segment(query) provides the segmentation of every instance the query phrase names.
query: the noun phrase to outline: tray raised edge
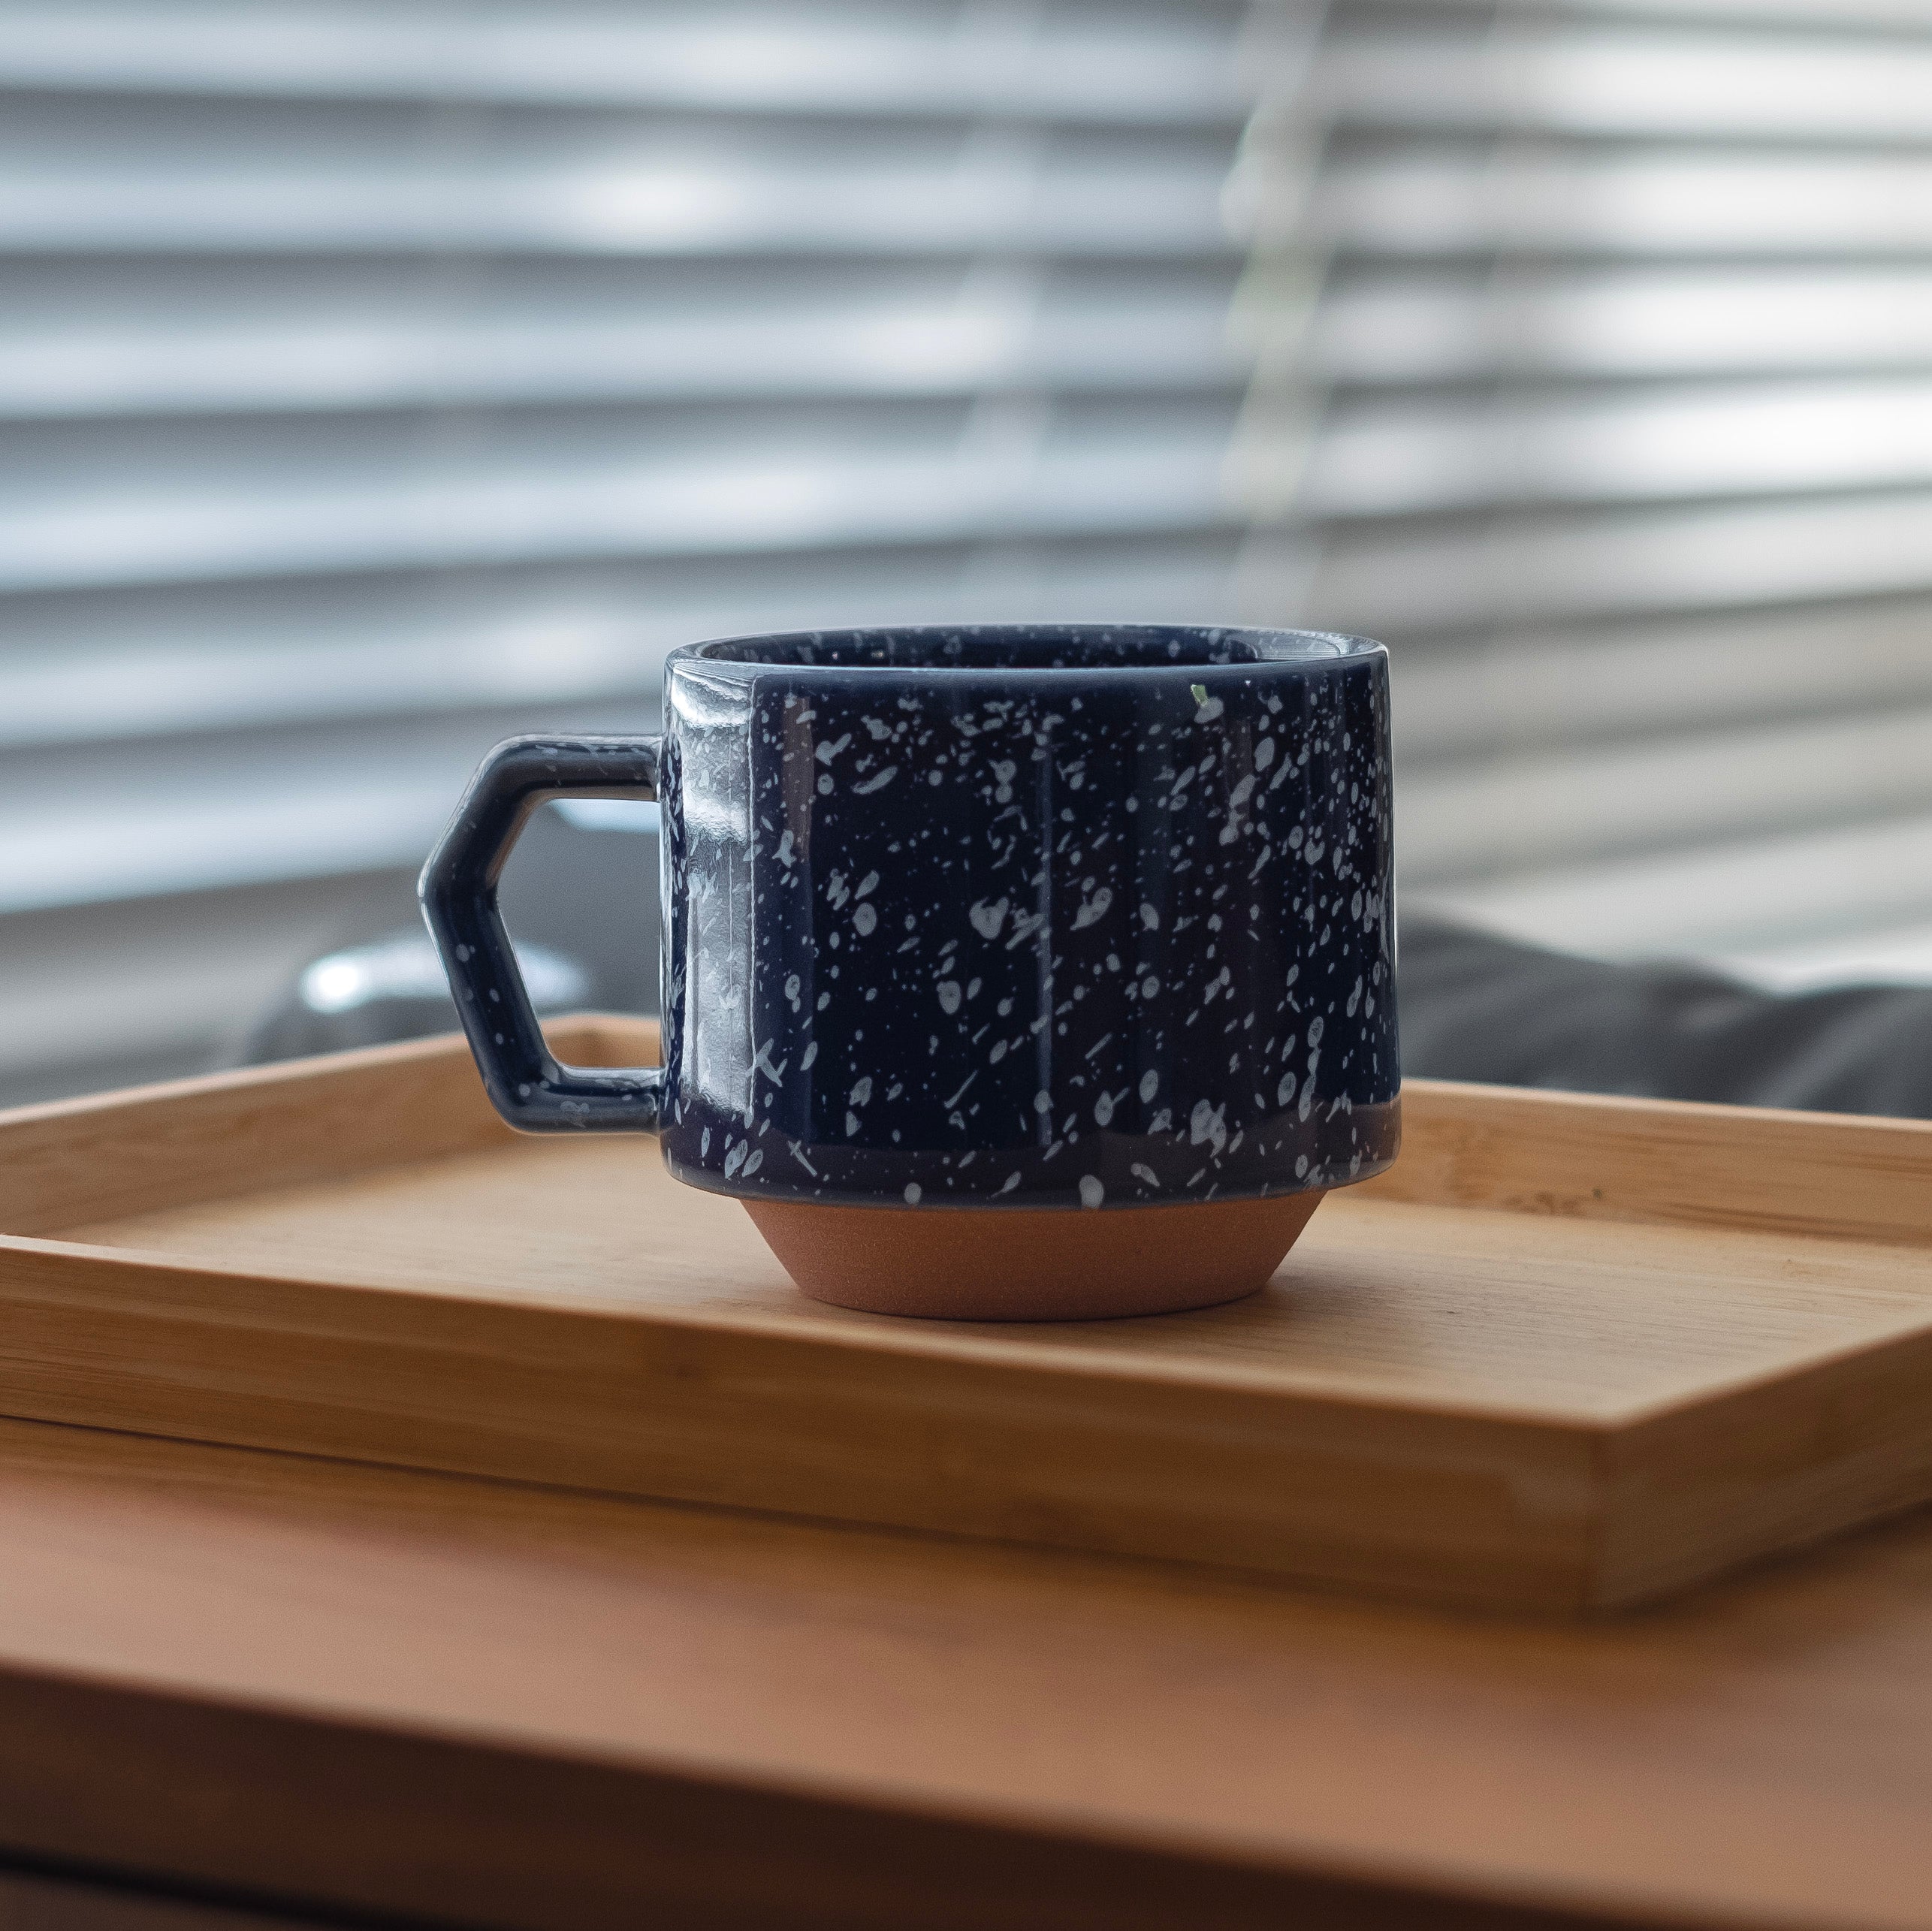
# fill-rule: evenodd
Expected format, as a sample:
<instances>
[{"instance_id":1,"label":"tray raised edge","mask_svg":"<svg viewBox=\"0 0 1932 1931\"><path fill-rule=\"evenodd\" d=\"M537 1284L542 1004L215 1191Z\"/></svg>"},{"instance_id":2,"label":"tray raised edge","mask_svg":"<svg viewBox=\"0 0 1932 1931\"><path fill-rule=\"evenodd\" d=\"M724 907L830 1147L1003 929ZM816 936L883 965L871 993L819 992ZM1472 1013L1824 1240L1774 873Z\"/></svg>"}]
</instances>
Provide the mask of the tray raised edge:
<instances>
[{"instance_id":1,"label":"tray raised edge","mask_svg":"<svg viewBox=\"0 0 1932 1931\"><path fill-rule=\"evenodd\" d=\"M1115 1553L1222 1564L1390 1593L1559 1613L1623 1605L1932 1496L1932 1327L1617 1424L1450 1414L1278 1392L1206 1374L1140 1374L920 1325L892 1336L769 1322L618 1317L262 1276L47 1237L60 1226L502 1142L460 1040L450 1037L261 1068L0 1115L0 1412L38 1420ZM1882 1243L1915 1269L1932 1236L1932 1125L1416 1082L1405 1088L1405 1151L1372 1190L1384 1199ZM654 1027L589 1015L551 1029L565 1056L605 1063L654 1057Z\"/></svg>"}]
</instances>

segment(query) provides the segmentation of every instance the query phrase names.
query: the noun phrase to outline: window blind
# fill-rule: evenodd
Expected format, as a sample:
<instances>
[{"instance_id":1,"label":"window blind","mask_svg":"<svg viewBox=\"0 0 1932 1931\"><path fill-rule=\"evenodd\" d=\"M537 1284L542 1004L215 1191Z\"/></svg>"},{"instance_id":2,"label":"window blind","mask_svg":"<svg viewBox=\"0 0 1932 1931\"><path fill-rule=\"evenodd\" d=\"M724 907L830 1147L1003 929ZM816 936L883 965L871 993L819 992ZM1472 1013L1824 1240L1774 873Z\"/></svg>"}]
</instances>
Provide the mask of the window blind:
<instances>
[{"instance_id":1,"label":"window blind","mask_svg":"<svg viewBox=\"0 0 1932 1931\"><path fill-rule=\"evenodd\" d=\"M1790 985L1870 969L1932 976L1932 11L1919 0L1695 0L1475 6L1336 3L1313 65L1264 105L1243 159L1240 192L1257 245L1242 310L1261 361L1241 442L1244 497L1276 539L1260 603L1384 636L1395 650L1399 844L1406 905L1433 904L1541 941L1614 955L1689 951Z\"/></svg>"},{"instance_id":2,"label":"window blind","mask_svg":"<svg viewBox=\"0 0 1932 1931\"><path fill-rule=\"evenodd\" d=\"M11 7L0 43L0 1091L13 1097L198 1065L231 1042L286 973L343 931L408 914L407 881L481 748L511 728L648 728L663 650L700 634L816 621L1111 615L1315 623L1384 635L1395 649L1403 899L1595 952L1701 952L1785 984L1867 967L1932 970L1932 11L1924 0L1314 0L581 5L76 5Z\"/></svg>"},{"instance_id":3,"label":"window blind","mask_svg":"<svg viewBox=\"0 0 1932 1931\"><path fill-rule=\"evenodd\" d=\"M95 5L11 8L0 41L0 1080L21 1094L195 1064L231 1039L306 953L384 907L409 916L406 886L481 750L511 729L648 727L664 650L697 635L823 622L1094 614L1229 617L1245 518L1224 472L1250 367L1227 316L1245 252L1224 195L1261 74L1306 17L1221 0L768 5Z\"/></svg>"}]
</instances>

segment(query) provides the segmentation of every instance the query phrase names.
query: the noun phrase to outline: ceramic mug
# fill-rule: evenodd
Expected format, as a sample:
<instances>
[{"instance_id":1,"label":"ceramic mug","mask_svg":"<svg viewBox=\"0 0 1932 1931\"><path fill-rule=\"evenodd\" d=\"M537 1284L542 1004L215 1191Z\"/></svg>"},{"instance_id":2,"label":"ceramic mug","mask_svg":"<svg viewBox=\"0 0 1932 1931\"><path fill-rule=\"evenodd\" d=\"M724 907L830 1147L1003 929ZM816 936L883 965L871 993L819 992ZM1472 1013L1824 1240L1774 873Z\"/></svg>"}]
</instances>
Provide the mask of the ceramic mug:
<instances>
[{"instance_id":1,"label":"ceramic mug","mask_svg":"<svg viewBox=\"0 0 1932 1931\"><path fill-rule=\"evenodd\" d=\"M1399 1145L1387 656L1379 644L1324 633L1172 626L993 626L823 632L724 639L677 649L667 659L662 738L520 738L488 756L423 875L421 898L490 1097L506 1121L529 1131L655 1131L677 1178L739 1198L795 1281L817 1298L879 1311L986 1318L1064 1318L1169 1311L1238 1298L1269 1278L1326 1190L1381 1172ZM496 880L524 819L542 801L569 795L658 798L662 807L663 1065L617 1072L560 1066L545 1045L496 908Z\"/></svg>"}]
</instances>

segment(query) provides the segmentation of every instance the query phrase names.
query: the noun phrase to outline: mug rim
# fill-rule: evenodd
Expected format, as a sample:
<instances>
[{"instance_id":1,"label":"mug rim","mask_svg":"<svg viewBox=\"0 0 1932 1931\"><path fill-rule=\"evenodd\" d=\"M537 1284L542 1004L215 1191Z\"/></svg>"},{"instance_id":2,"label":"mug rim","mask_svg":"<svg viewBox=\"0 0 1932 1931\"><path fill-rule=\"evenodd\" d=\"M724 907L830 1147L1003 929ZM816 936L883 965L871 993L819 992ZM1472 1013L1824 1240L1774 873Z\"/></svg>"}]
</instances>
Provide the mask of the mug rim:
<instances>
[{"instance_id":1,"label":"mug rim","mask_svg":"<svg viewBox=\"0 0 1932 1931\"><path fill-rule=\"evenodd\" d=\"M1053 679L1245 673L1281 667L1317 672L1388 655L1378 640L1350 633L1280 627L1181 623L1007 621L980 623L882 624L726 635L680 645L666 655L666 669L680 662L702 665L708 671L749 673L767 670L900 677L1021 674ZM1046 665L1003 661L998 657L954 662L898 663L825 659L807 653L887 640L946 641L980 645L1135 643L1145 647L1168 644L1170 653L1134 661ZM1202 642L1209 649L1223 639L1248 648L1254 655L1207 661L1178 654L1183 638Z\"/></svg>"}]
</instances>

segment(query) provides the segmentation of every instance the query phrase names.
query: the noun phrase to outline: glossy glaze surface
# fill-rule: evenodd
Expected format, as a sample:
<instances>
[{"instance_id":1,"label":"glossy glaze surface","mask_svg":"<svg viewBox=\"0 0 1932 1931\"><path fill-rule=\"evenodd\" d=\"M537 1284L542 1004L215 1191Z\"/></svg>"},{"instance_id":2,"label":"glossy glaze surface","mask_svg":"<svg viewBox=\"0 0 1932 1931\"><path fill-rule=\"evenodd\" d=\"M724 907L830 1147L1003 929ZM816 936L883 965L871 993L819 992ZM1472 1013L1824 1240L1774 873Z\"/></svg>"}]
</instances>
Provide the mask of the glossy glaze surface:
<instances>
[{"instance_id":1,"label":"glossy glaze surface","mask_svg":"<svg viewBox=\"0 0 1932 1931\"><path fill-rule=\"evenodd\" d=\"M1391 833L1386 654L1367 641L1300 633L1160 628L1001 627L814 634L693 646L669 660L661 780L665 822L664 1149L681 1179L744 1196L905 1205L1118 1208L1333 1187L1380 1169L1395 1153L1399 1070L1393 984Z\"/></svg>"}]
</instances>

